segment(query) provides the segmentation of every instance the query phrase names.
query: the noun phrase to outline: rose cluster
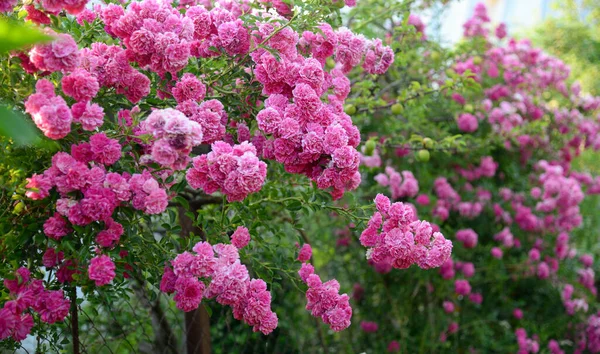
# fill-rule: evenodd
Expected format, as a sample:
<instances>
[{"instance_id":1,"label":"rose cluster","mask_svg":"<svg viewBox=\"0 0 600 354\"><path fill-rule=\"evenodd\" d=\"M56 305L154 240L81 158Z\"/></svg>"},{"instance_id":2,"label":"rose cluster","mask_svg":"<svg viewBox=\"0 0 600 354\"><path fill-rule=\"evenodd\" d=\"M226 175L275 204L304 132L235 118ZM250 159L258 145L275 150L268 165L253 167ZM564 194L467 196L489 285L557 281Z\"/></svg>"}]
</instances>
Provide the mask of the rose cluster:
<instances>
[{"instance_id":1,"label":"rose cluster","mask_svg":"<svg viewBox=\"0 0 600 354\"><path fill-rule=\"evenodd\" d=\"M211 144L212 151L205 155L198 156L193 159L193 167L188 170L186 176L188 182L191 187L196 189L201 188L205 193L210 194L220 191L227 196L228 201L232 202L244 200L249 194L259 191L264 183L266 175L266 163L260 161L256 155L256 148L248 142L232 146L222 141Z\"/></svg>"},{"instance_id":2,"label":"rose cluster","mask_svg":"<svg viewBox=\"0 0 600 354\"><path fill-rule=\"evenodd\" d=\"M194 253L185 252L179 255L166 266L160 287L163 292L175 293L174 299L178 308L187 311L192 311L199 306L203 298L215 298L219 304L232 306L234 318L242 320L252 327L254 331L260 331L264 334L270 334L277 326L278 320L276 314L271 311L271 295L267 290L265 282L260 279L251 279L246 266L240 262L238 250L234 245L218 244L212 246L207 242L199 242L193 248Z\"/></svg>"},{"instance_id":3,"label":"rose cluster","mask_svg":"<svg viewBox=\"0 0 600 354\"><path fill-rule=\"evenodd\" d=\"M419 193L419 183L411 171L403 171L400 175L393 167L389 166L385 168L385 173L381 173L375 176L375 180L382 186L387 187L389 186L393 201L402 198L413 198Z\"/></svg>"},{"instance_id":4,"label":"rose cluster","mask_svg":"<svg viewBox=\"0 0 600 354\"><path fill-rule=\"evenodd\" d=\"M538 353L539 349L539 345L538 341L537 336L533 336L533 338L527 338L527 331L523 328L518 328L515 332L515 334L519 348L518 354Z\"/></svg>"},{"instance_id":5,"label":"rose cluster","mask_svg":"<svg viewBox=\"0 0 600 354\"><path fill-rule=\"evenodd\" d=\"M379 193L375 199L376 211L369 221L367 227L360 236L360 241L363 246L368 247L367 258L377 263L387 263L398 269L405 269L416 263L421 269L427 269L439 267L449 258L452 250L452 242L448 240L439 232L434 232L432 226L426 221L417 220L414 209L400 202L391 204L390 199Z\"/></svg>"},{"instance_id":6,"label":"rose cluster","mask_svg":"<svg viewBox=\"0 0 600 354\"><path fill-rule=\"evenodd\" d=\"M47 14L58 15L63 9L71 15L78 15L84 10L89 0L37 0L34 2L39 8L34 7L33 3L29 5L28 12L30 17L32 16L39 21L33 21L38 23L51 24ZM42 20L47 19L47 22Z\"/></svg>"},{"instance_id":7,"label":"rose cluster","mask_svg":"<svg viewBox=\"0 0 600 354\"><path fill-rule=\"evenodd\" d=\"M108 255L101 255L95 257L91 259L90 264L88 268L88 273L89 279L95 281L96 286L100 286L105 285L109 283L114 279L115 275L115 265Z\"/></svg>"},{"instance_id":8,"label":"rose cluster","mask_svg":"<svg viewBox=\"0 0 600 354\"><path fill-rule=\"evenodd\" d=\"M17 3L17 0L4 0L0 2L0 12L7 12L12 11L14 7Z\"/></svg>"},{"instance_id":9,"label":"rose cluster","mask_svg":"<svg viewBox=\"0 0 600 354\"><path fill-rule=\"evenodd\" d=\"M544 172L539 176L539 181L542 185L541 201L536 206L536 210L548 214L556 212L556 216L552 215L547 215L544 221L546 228L569 231L581 224L582 218L579 212L579 204L583 201L584 195L579 182L575 178L566 177L563 167L556 165L552 165L543 160L537 164Z\"/></svg>"},{"instance_id":10,"label":"rose cluster","mask_svg":"<svg viewBox=\"0 0 600 354\"><path fill-rule=\"evenodd\" d=\"M176 108L191 120L197 123L202 127L203 137L203 143L210 144L224 139L226 134L226 126L228 122L228 116L222 103L215 99L205 101L199 104L193 99L187 99L179 102ZM197 92L199 88L193 89L189 86L195 81L190 79L180 86L181 90L187 92L183 97L178 97L181 99L191 97L189 91L193 90ZM178 90L176 94L176 98L181 94ZM179 83L175 86L178 87Z\"/></svg>"},{"instance_id":11,"label":"rose cluster","mask_svg":"<svg viewBox=\"0 0 600 354\"><path fill-rule=\"evenodd\" d=\"M60 139L68 135L71 129L71 125L73 118L71 110L63 98L56 95L53 84L47 80L39 80L36 84L36 92L25 101L25 111L30 114L37 127L48 137L52 139Z\"/></svg>"},{"instance_id":12,"label":"rose cluster","mask_svg":"<svg viewBox=\"0 0 600 354\"><path fill-rule=\"evenodd\" d=\"M323 33L304 32L301 38L290 27L276 28L273 23L263 23L253 34L258 42L276 50L280 58L276 58L273 53L262 48L252 51L251 56L256 66L254 70L257 79L263 86L263 94L268 95L264 108L256 117L259 129L270 138L265 142L263 153L265 157L283 163L288 172L303 174L314 180L321 189L332 189L331 193L336 200L346 191L356 188L360 182L358 167L360 160L356 147L360 141L360 134L348 115L343 112L343 103L350 90L350 83L345 74L360 63L365 55L364 69L373 73L384 73L393 61L393 52L378 41L369 42L346 29L334 32L328 24L322 24L319 28ZM328 72L324 69L325 61L332 56L339 66ZM302 54L310 54L313 58L305 58ZM322 100L323 95L328 99L327 103Z\"/></svg>"},{"instance_id":13,"label":"rose cluster","mask_svg":"<svg viewBox=\"0 0 600 354\"><path fill-rule=\"evenodd\" d=\"M600 353L600 312L589 317L587 320L585 331L585 338L583 338L583 348L579 347L579 349L586 350L586 341L587 343L587 349L592 353Z\"/></svg>"},{"instance_id":14,"label":"rose cluster","mask_svg":"<svg viewBox=\"0 0 600 354\"><path fill-rule=\"evenodd\" d=\"M68 34L58 34L49 28L45 28L45 34L56 38L52 41L48 43L36 44L29 53L30 60L37 70L53 72L59 71L66 72L70 72L74 70L79 66L82 59L81 54L73 37Z\"/></svg>"},{"instance_id":15,"label":"rose cluster","mask_svg":"<svg viewBox=\"0 0 600 354\"><path fill-rule=\"evenodd\" d=\"M104 133L97 133L91 137L89 142L72 146L71 154L59 152L52 158L52 166L41 175L35 174L29 179L27 196L36 200L48 197L52 188L56 188L60 197L57 201L55 214L45 222L44 231L47 236L57 240L68 234L71 230L65 218L74 225L84 226L98 220L106 223L106 231L99 234L97 240L99 245L106 247L114 245L123 232L122 226L112 220L113 212L118 206L131 201L133 207L149 214L160 214L167 208L168 198L165 189L161 188L158 183L146 169L140 174L130 175L126 173L107 172L107 167L117 162L121 156L121 147L118 141L107 137Z\"/></svg>"},{"instance_id":16,"label":"rose cluster","mask_svg":"<svg viewBox=\"0 0 600 354\"><path fill-rule=\"evenodd\" d=\"M64 252L61 251L57 252L55 248L49 247L44 253L42 259L42 263L47 269L56 268L56 277L59 283L68 283L73 281L73 275L80 272L75 261L70 259L65 259Z\"/></svg>"},{"instance_id":17,"label":"rose cluster","mask_svg":"<svg viewBox=\"0 0 600 354\"><path fill-rule=\"evenodd\" d=\"M33 199L42 199L49 196L51 189L55 188L59 195L55 208L54 215L47 219L43 227L44 234L53 239L58 241L73 231L71 225L85 226L97 222L103 223L104 227L96 236L95 241L98 246L104 248L112 248L116 246L124 232L123 226L112 218L118 206L129 205L148 214L160 214L167 208L168 196L165 189L161 188L157 180L146 170L139 174L108 172L107 168L116 163L121 157L121 146L118 141L107 137L104 133L97 133L91 137L89 143L82 143L72 146L71 153L59 152L52 158L52 166L41 175L34 175L29 179L27 196ZM97 286L108 284L115 276L115 265L107 255L99 255L91 260L88 270L89 279L94 280ZM58 266L57 279L62 283L72 281L73 274L79 272L73 260L64 260L63 252L57 253L50 247L44 255L44 265L49 268Z\"/></svg>"},{"instance_id":18,"label":"rose cluster","mask_svg":"<svg viewBox=\"0 0 600 354\"><path fill-rule=\"evenodd\" d=\"M0 341L12 336L15 341L20 341L26 338L34 325L33 315L26 310L30 309L39 315L41 321L51 324L59 321L63 321L69 313L70 301L64 298L63 290L46 290L42 280L38 279L32 279L30 272L27 268L21 267L15 273L15 279L4 279L4 286L8 289L11 300L6 302L0 312Z\"/></svg>"},{"instance_id":19,"label":"rose cluster","mask_svg":"<svg viewBox=\"0 0 600 354\"><path fill-rule=\"evenodd\" d=\"M187 16L182 15L168 3L151 0L146 0L141 2L134 2L125 10L120 5L110 4L102 9L101 17L105 24L105 31L115 37L119 38L126 47L128 59L137 62L140 67L147 68L161 75L168 73L175 74L184 68L187 64L190 56L191 44L195 31L194 22Z\"/></svg>"},{"instance_id":20,"label":"rose cluster","mask_svg":"<svg viewBox=\"0 0 600 354\"><path fill-rule=\"evenodd\" d=\"M203 134L201 125L185 116L183 113L175 109L167 108L168 109L155 110L140 124L141 129L138 133L151 134L153 139L151 146L147 149L150 151L152 160L163 166L176 170L182 170L187 167L191 159L189 156L193 147L199 145L203 140Z\"/></svg>"},{"instance_id":21,"label":"rose cluster","mask_svg":"<svg viewBox=\"0 0 600 354\"><path fill-rule=\"evenodd\" d=\"M456 234L456 239L460 242L462 243L465 248L474 248L477 244L478 238L478 234L472 229L461 229L463 230L458 230Z\"/></svg>"},{"instance_id":22,"label":"rose cluster","mask_svg":"<svg viewBox=\"0 0 600 354\"><path fill-rule=\"evenodd\" d=\"M84 48L80 51L81 55L81 62L80 69L85 70L96 79L100 86L106 88L114 88L117 94L123 94L131 103L137 103L150 92L150 79L145 75L133 68L129 61L127 51L117 45L109 45L99 42L95 42L88 48ZM81 80L79 84L85 84Z\"/></svg>"},{"instance_id":23,"label":"rose cluster","mask_svg":"<svg viewBox=\"0 0 600 354\"><path fill-rule=\"evenodd\" d=\"M461 200L460 196L448 181L445 177L438 177L434 182L434 190L438 198L438 199L434 208L432 214L442 220L445 220L449 217L450 209L457 205Z\"/></svg>"},{"instance_id":24,"label":"rose cluster","mask_svg":"<svg viewBox=\"0 0 600 354\"><path fill-rule=\"evenodd\" d=\"M27 113L31 115L35 123L46 136L52 139L63 139L70 131L72 122L80 123L84 130L92 131L101 126L104 119L104 109L99 105L91 102L101 87L116 88L116 92L124 95L132 102L137 102L150 92L150 80L144 75L132 68L128 61L125 51L117 46L108 46L102 43L93 43L90 48L86 48L79 51L72 37L66 34L60 34L57 39L49 43L35 46L30 53L32 63L38 70L71 72L62 78L62 92L77 101L70 109L61 96L55 94L53 85L48 80L40 80L36 86L37 92L28 98L25 104Z\"/></svg>"},{"instance_id":25,"label":"rose cluster","mask_svg":"<svg viewBox=\"0 0 600 354\"><path fill-rule=\"evenodd\" d=\"M301 268L298 272L301 278L308 286L306 293L307 302L306 309L311 312L312 316L318 317L334 331L338 332L343 330L351 325L352 309L349 304L349 296L346 294L339 295L340 286L339 282L333 279L323 283L319 275L315 274L315 269L310 263L306 263L310 258L310 245L306 244L302 247L298 259L303 262Z\"/></svg>"},{"instance_id":26,"label":"rose cluster","mask_svg":"<svg viewBox=\"0 0 600 354\"><path fill-rule=\"evenodd\" d=\"M583 298L573 298L574 288L571 284L566 284L563 289L561 294L561 298L565 307L567 314L571 316L580 311L583 312L587 312L588 308L588 302Z\"/></svg>"},{"instance_id":27,"label":"rose cluster","mask_svg":"<svg viewBox=\"0 0 600 354\"><path fill-rule=\"evenodd\" d=\"M448 280L454 278L457 272L461 272L465 278L470 278L474 276L475 272L475 268L473 263L469 262L454 261L454 260L450 258L445 262L443 263L439 270L439 272L443 279Z\"/></svg>"},{"instance_id":28,"label":"rose cluster","mask_svg":"<svg viewBox=\"0 0 600 354\"><path fill-rule=\"evenodd\" d=\"M498 167L498 163L494 161L491 156L487 156L481 158L479 166L466 169L458 168L457 170L460 175L468 181L474 181L484 177L490 178L494 176Z\"/></svg>"},{"instance_id":29,"label":"rose cluster","mask_svg":"<svg viewBox=\"0 0 600 354\"><path fill-rule=\"evenodd\" d=\"M242 226L239 226L234 232L231 236L231 242L236 248L241 249L247 246L250 241L251 237L247 228Z\"/></svg>"}]
</instances>

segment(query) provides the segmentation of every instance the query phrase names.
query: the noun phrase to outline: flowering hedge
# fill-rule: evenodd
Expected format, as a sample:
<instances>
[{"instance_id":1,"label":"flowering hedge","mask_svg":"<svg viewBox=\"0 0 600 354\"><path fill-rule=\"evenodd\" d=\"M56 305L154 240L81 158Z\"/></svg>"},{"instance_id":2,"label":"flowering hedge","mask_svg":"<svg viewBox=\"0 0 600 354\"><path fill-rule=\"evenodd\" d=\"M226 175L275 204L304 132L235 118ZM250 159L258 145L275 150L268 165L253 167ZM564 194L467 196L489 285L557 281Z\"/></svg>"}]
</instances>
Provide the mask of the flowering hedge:
<instances>
[{"instance_id":1,"label":"flowering hedge","mask_svg":"<svg viewBox=\"0 0 600 354\"><path fill-rule=\"evenodd\" d=\"M232 348L237 344L218 331L224 316L231 316L296 352L306 345L345 352L369 350L378 352L459 350L536 352L545 344L551 352L600 350L593 299L596 295L593 256L571 242L584 222L580 206L600 191L600 178L573 170L574 157L600 148L599 98L585 95L576 84L568 87L569 67L523 40L507 39L505 25L492 27L483 4L464 26L466 38L455 49L443 49L424 34L426 25L413 11L435 8L433 1L257 1L238 0L162 2L153 0L99 4L39 1L22 5L11 0L0 3L5 16L34 22L51 40L10 53L0 68L1 78L15 87L2 89L0 97L16 111L23 111L45 137L41 145L20 148L10 136L1 139L7 153L0 159L7 213L0 217L1 274L8 292L1 293L0 339L7 348L16 348L28 334L36 335L41 349L79 348L60 328L77 317L78 302L107 303L131 298L131 289L143 283L142 292L170 294L178 310L221 309L222 316L211 316L215 347ZM275 351L258 333L250 338L266 351ZM296 323L301 323L306 335L294 333ZM344 340L343 330L355 332L352 340ZM244 333L250 328L235 324L235 330Z\"/></svg>"}]
</instances>

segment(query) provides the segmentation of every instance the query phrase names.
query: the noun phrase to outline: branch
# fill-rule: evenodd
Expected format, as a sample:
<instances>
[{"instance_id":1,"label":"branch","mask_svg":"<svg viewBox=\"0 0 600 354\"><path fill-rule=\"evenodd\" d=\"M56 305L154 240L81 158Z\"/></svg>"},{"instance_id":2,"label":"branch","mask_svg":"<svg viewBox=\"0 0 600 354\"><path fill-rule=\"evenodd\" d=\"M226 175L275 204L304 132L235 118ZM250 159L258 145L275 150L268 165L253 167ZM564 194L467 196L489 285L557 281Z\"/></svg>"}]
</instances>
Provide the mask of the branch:
<instances>
[{"instance_id":1,"label":"branch","mask_svg":"<svg viewBox=\"0 0 600 354\"><path fill-rule=\"evenodd\" d=\"M438 92L439 92L443 91L439 89L435 89L433 90L416 93L415 95L408 97L407 98L403 100L393 101L385 105L371 108L367 107L359 108L357 112L375 111L384 109L389 108L395 104L398 103L404 103L414 99Z\"/></svg>"}]
</instances>

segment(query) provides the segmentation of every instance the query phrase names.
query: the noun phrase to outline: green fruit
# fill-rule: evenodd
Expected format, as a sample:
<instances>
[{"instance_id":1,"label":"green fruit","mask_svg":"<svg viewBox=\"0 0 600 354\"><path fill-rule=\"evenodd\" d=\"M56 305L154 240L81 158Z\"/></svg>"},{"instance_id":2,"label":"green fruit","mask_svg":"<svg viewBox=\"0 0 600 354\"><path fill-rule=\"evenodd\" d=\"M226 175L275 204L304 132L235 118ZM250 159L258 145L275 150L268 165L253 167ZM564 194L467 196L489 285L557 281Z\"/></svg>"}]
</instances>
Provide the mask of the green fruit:
<instances>
[{"instance_id":1,"label":"green fruit","mask_svg":"<svg viewBox=\"0 0 600 354\"><path fill-rule=\"evenodd\" d=\"M365 144L365 154L368 156L372 156L377 144L376 144L375 140L371 139L369 139Z\"/></svg>"},{"instance_id":2,"label":"green fruit","mask_svg":"<svg viewBox=\"0 0 600 354\"><path fill-rule=\"evenodd\" d=\"M417 159L422 162L428 162L430 158L430 153L429 151L425 149L422 149L417 152Z\"/></svg>"},{"instance_id":3,"label":"green fruit","mask_svg":"<svg viewBox=\"0 0 600 354\"><path fill-rule=\"evenodd\" d=\"M476 65L480 65L482 62L483 61L481 57L479 56L475 56L473 59L473 63Z\"/></svg>"},{"instance_id":4,"label":"green fruit","mask_svg":"<svg viewBox=\"0 0 600 354\"><path fill-rule=\"evenodd\" d=\"M395 104L391 106L391 111L394 115L398 115L402 113L404 110L404 108L402 104L398 103Z\"/></svg>"},{"instance_id":5,"label":"green fruit","mask_svg":"<svg viewBox=\"0 0 600 354\"><path fill-rule=\"evenodd\" d=\"M431 59L435 62L439 61L441 57L440 53L436 51L432 51L430 55Z\"/></svg>"},{"instance_id":6,"label":"green fruit","mask_svg":"<svg viewBox=\"0 0 600 354\"><path fill-rule=\"evenodd\" d=\"M330 69L334 68L336 64L334 60L330 57L331 58L327 58L326 63L327 68Z\"/></svg>"},{"instance_id":7,"label":"green fruit","mask_svg":"<svg viewBox=\"0 0 600 354\"><path fill-rule=\"evenodd\" d=\"M337 1L332 4L334 8L342 9L345 5L345 2L340 0Z\"/></svg>"},{"instance_id":8,"label":"green fruit","mask_svg":"<svg viewBox=\"0 0 600 354\"><path fill-rule=\"evenodd\" d=\"M432 149L434 146L434 141L432 139L428 138L424 138L423 141L423 145L428 149Z\"/></svg>"},{"instance_id":9,"label":"green fruit","mask_svg":"<svg viewBox=\"0 0 600 354\"><path fill-rule=\"evenodd\" d=\"M346 104L344 108L345 113L349 115L354 115L357 111L357 109L355 105L351 104Z\"/></svg>"},{"instance_id":10,"label":"green fruit","mask_svg":"<svg viewBox=\"0 0 600 354\"><path fill-rule=\"evenodd\" d=\"M24 210L25 206L25 205L22 201L18 203L17 203L14 208L13 211L14 214L19 214Z\"/></svg>"},{"instance_id":11,"label":"green fruit","mask_svg":"<svg viewBox=\"0 0 600 354\"><path fill-rule=\"evenodd\" d=\"M466 112L472 113L474 111L474 107L470 104L466 104L464 108Z\"/></svg>"},{"instance_id":12,"label":"green fruit","mask_svg":"<svg viewBox=\"0 0 600 354\"><path fill-rule=\"evenodd\" d=\"M449 68L448 70L447 68L445 72L447 76L453 76L457 73L454 70Z\"/></svg>"}]
</instances>

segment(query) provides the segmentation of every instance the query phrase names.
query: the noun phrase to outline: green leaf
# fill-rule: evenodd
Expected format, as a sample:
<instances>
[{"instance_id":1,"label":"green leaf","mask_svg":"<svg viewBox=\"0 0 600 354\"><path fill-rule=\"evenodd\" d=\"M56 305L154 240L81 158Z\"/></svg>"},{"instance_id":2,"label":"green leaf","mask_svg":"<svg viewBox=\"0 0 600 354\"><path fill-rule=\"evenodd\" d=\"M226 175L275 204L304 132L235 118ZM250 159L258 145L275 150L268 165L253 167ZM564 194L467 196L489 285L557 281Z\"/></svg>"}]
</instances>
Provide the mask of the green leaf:
<instances>
[{"instance_id":1,"label":"green leaf","mask_svg":"<svg viewBox=\"0 0 600 354\"><path fill-rule=\"evenodd\" d=\"M213 312L211 308L208 305L204 304L204 306L209 317L212 317Z\"/></svg>"},{"instance_id":2,"label":"green leaf","mask_svg":"<svg viewBox=\"0 0 600 354\"><path fill-rule=\"evenodd\" d=\"M181 196L177 196L173 198L173 201L183 206L185 210L190 210L189 202L183 197Z\"/></svg>"},{"instance_id":3,"label":"green leaf","mask_svg":"<svg viewBox=\"0 0 600 354\"><path fill-rule=\"evenodd\" d=\"M45 35L37 29L31 26L28 26L22 23L10 22L0 18L0 53L3 53L22 48L29 45L42 42L50 41L52 37Z\"/></svg>"},{"instance_id":4,"label":"green leaf","mask_svg":"<svg viewBox=\"0 0 600 354\"><path fill-rule=\"evenodd\" d=\"M291 211L297 211L301 209L302 209L302 204L300 201L294 200L287 205L287 209Z\"/></svg>"},{"instance_id":5,"label":"green leaf","mask_svg":"<svg viewBox=\"0 0 600 354\"><path fill-rule=\"evenodd\" d=\"M33 124L19 113L4 106L0 106L0 135L12 139L16 144L21 146L26 145L39 145L42 140L38 134L37 130ZM0 46L2 45L1 38L0 40Z\"/></svg>"}]
</instances>

